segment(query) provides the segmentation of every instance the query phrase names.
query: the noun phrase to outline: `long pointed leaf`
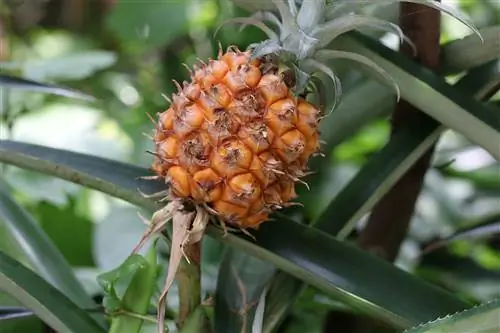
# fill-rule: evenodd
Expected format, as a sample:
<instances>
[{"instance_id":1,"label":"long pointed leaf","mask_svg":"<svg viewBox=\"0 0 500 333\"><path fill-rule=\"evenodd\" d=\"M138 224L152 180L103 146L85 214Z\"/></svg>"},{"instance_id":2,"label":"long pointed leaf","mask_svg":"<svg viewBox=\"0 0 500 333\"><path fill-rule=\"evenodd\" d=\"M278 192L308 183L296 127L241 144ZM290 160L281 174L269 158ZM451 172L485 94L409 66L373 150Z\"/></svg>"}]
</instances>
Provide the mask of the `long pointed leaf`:
<instances>
[{"instance_id":1,"label":"long pointed leaf","mask_svg":"<svg viewBox=\"0 0 500 333\"><path fill-rule=\"evenodd\" d=\"M424 118L420 124L409 124L405 130L401 130L385 147L366 163L356 176L337 196L334 200L316 221L317 227L331 234L336 234L344 230L338 237L344 238L355 223L375 205L379 198L385 194L397 181L430 146L444 129L441 125L431 118ZM495 88L495 82L500 84L500 76L496 76L496 63L492 62L479 68L463 78L456 85L457 91L466 91L480 99L489 95L491 88Z\"/></svg>"},{"instance_id":2,"label":"long pointed leaf","mask_svg":"<svg viewBox=\"0 0 500 333\"><path fill-rule=\"evenodd\" d=\"M33 317L34 315L32 311L28 309L21 307L0 307L0 321L7 320L16 319L20 318Z\"/></svg>"},{"instance_id":3,"label":"long pointed leaf","mask_svg":"<svg viewBox=\"0 0 500 333\"><path fill-rule=\"evenodd\" d=\"M52 94L67 97L81 99L89 101L95 100L95 98L91 96L75 90L71 89L50 84L46 84L33 81L17 77L6 75L0 74L0 88L7 88L20 89L28 91Z\"/></svg>"},{"instance_id":4,"label":"long pointed leaf","mask_svg":"<svg viewBox=\"0 0 500 333\"><path fill-rule=\"evenodd\" d=\"M0 289L9 294L35 313L41 319L58 332L83 332L104 333L105 331L89 314L87 311L77 306L56 289L23 265L0 251Z\"/></svg>"},{"instance_id":5,"label":"long pointed leaf","mask_svg":"<svg viewBox=\"0 0 500 333\"><path fill-rule=\"evenodd\" d=\"M325 14L330 18L347 14L352 11L360 9L365 6L375 5L379 6L405 2L418 4L438 10L451 16L465 25L479 35L479 32L472 22L459 11L453 7L435 0L378 0L377 2L363 1L356 3L356 1L344 0L332 2Z\"/></svg>"},{"instance_id":6,"label":"long pointed leaf","mask_svg":"<svg viewBox=\"0 0 500 333\"><path fill-rule=\"evenodd\" d=\"M391 324L396 327L408 327L411 323L425 321L439 314L444 315L464 308L466 304L454 296L399 269L373 255L369 254L354 246L339 241L316 229L285 219L271 223L266 223L253 235L258 239L256 243L249 242L239 237L228 237L220 240L261 259L271 262L284 271L323 291L352 308ZM209 234L217 236L218 232L209 228ZM383 290L392 290L392 293L380 292ZM431 305L426 301L433 299Z\"/></svg>"},{"instance_id":7,"label":"long pointed leaf","mask_svg":"<svg viewBox=\"0 0 500 333\"><path fill-rule=\"evenodd\" d=\"M497 159L500 159L500 149L497 148L500 141L500 112L492 107L487 107L466 94L460 93L440 77L428 70L418 65L402 55L368 38L357 33L352 33L350 37L341 37L337 40L336 45L347 51L358 53L368 57L387 71L399 83L402 98L406 100L444 125L464 135L473 142L483 147ZM500 78L500 66L496 72Z\"/></svg>"},{"instance_id":8,"label":"long pointed leaf","mask_svg":"<svg viewBox=\"0 0 500 333\"><path fill-rule=\"evenodd\" d=\"M0 162L11 164L27 169L39 171L103 192L141 206L153 209L157 206L149 200L140 195L138 191L129 189L138 189L146 194L150 194L164 190L167 186L159 182L147 181L139 177L152 176L152 172L146 169L115 161L66 151L52 148L6 140L0 140Z\"/></svg>"},{"instance_id":9,"label":"long pointed leaf","mask_svg":"<svg viewBox=\"0 0 500 333\"><path fill-rule=\"evenodd\" d=\"M463 38L449 42L442 46L441 66L439 68L439 73L448 75L461 72L499 58L500 52L500 26L494 26L481 29L480 32L484 39L484 42L480 41L475 35L469 35Z\"/></svg>"},{"instance_id":10,"label":"long pointed leaf","mask_svg":"<svg viewBox=\"0 0 500 333\"><path fill-rule=\"evenodd\" d=\"M41 276L77 304L82 306L90 307L96 304L92 300L86 293L83 287L77 279L71 267L63 256L53 243L29 213L16 203L10 195L6 185L0 177L0 220L3 220L5 226L22 250L28 260L38 273Z\"/></svg>"}]
</instances>

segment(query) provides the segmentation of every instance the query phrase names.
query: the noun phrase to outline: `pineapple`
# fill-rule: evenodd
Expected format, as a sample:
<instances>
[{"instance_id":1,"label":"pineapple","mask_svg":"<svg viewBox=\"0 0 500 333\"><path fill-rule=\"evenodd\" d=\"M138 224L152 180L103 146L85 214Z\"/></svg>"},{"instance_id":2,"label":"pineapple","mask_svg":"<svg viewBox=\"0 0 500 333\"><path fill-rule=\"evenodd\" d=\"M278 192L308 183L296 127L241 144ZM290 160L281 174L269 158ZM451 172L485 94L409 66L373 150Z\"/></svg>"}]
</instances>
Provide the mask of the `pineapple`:
<instances>
[{"instance_id":1,"label":"pineapple","mask_svg":"<svg viewBox=\"0 0 500 333\"><path fill-rule=\"evenodd\" d=\"M219 51L218 57L190 70L191 80L180 85L176 83L178 90L171 98L169 109L158 115L154 134L155 160L152 168L158 178L166 181L170 189L160 195L170 203L154 214L148 231L137 246L136 251L150 235L161 230L170 219L173 223L174 233L166 286L161 296L158 315L160 333L162 328L165 296L173 281L181 256L177 250L201 240L206 226L211 218L223 224L243 231L257 227L268 219L270 213L291 203L296 196L295 186L306 173L308 160L320 151L318 123L330 110L312 101L316 91L324 91L320 86L333 83L335 98L328 106L332 110L341 94L340 81L324 62L340 58L353 60L368 66L397 86L387 74L369 59L357 54L324 48L334 39L344 33L367 25L395 32L403 39L403 34L397 26L389 22L345 12L352 4L342 1L337 5L327 4L325 0L308 0L297 6L295 1L273 0L262 4L275 6L280 17L273 11L258 12L250 17L233 19L230 23L250 24L261 28L270 38L243 51L231 46L226 52ZM428 1L434 7L435 1Z\"/></svg>"},{"instance_id":2,"label":"pineapple","mask_svg":"<svg viewBox=\"0 0 500 333\"><path fill-rule=\"evenodd\" d=\"M277 66L269 61L251 58L251 52L231 49L193 71L190 82L178 87L179 91L173 96L170 108L160 115L155 131L156 157L153 168L156 173L168 181L173 196L205 207L225 223L240 228L257 228L275 208L282 207L295 197L295 181L304 174L308 159L319 150L318 116L321 111L302 97L294 95Z\"/></svg>"}]
</instances>

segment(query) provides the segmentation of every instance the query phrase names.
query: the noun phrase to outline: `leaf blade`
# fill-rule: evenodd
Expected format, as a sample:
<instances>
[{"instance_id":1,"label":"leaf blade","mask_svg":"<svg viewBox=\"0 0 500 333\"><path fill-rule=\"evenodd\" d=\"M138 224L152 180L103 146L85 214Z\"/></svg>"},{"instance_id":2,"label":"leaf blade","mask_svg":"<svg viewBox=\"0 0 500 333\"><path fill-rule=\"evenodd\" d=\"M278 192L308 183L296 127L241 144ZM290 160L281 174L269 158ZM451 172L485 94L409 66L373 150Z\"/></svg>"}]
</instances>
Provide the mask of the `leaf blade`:
<instances>
[{"instance_id":1,"label":"leaf blade","mask_svg":"<svg viewBox=\"0 0 500 333\"><path fill-rule=\"evenodd\" d=\"M249 242L239 237L227 237L220 240L232 246L236 246L258 258L271 262L284 271L316 287L352 308L379 319L399 328L406 328L416 322L422 322L421 318L434 318L436 313L443 314L465 309L468 305L454 296L397 268L377 257L348 244L338 241L334 238L316 229L288 220L284 228L282 222L266 223L253 235L258 239L256 243ZM395 290L396 285L401 291L383 295L376 290ZM440 300L424 307L418 306L430 298ZM407 296L402 290L412 290L411 296ZM213 235L219 232L209 228L209 234ZM279 239L274 235L280 234Z\"/></svg>"},{"instance_id":2,"label":"leaf blade","mask_svg":"<svg viewBox=\"0 0 500 333\"><path fill-rule=\"evenodd\" d=\"M394 51L368 38L353 32L350 37L341 37L336 41L336 45L347 51L358 53L370 58L389 73L399 84L402 98L404 99L446 126L464 135L472 141L484 148L496 159L500 159L500 151L497 145L500 140L500 112L495 112L494 107L488 107L476 101L470 95L459 93L443 79ZM500 68L497 68L497 80L500 81Z\"/></svg>"},{"instance_id":3,"label":"leaf blade","mask_svg":"<svg viewBox=\"0 0 500 333\"><path fill-rule=\"evenodd\" d=\"M439 68L439 73L443 75L455 74L483 64L498 58L498 54L500 54L500 40L498 37L500 34L500 26L491 26L480 30L481 35L483 36L484 42L480 42L475 35L469 35L461 39L454 40L447 43L442 46L442 64Z\"/></svg>"},{"instance_id":4,"label":"leaf blade","mask_svg":"<svg viewBox=\"0 0 500 333\"><path fill-rule=\"evenodd\" d=\"M16 203L10 195L6 184L0 178L0 217L4 222L6 228L16 240L23 251L27 258L41 276L66 295L74 302L82 306L93 306L94 302L87 294L73 272L72 268L57 248L29 213Z\"/></svg>"},{"instance_id":5,"label":"leaf blade","mask_svg":"<svg viewBox=\"0 0 500 333\"><path fill-rule=\"evenodd\" d=\"M80 99L88 101L93 101L96 99L91 96L75 90L71 89L50 84L46 84L8 75L0 74L0 88L20 89L33 92L47 93L61 96L66 97Z\"/></svg>"},{"instance_id":6,"label":"leaf blade","mask_svg":"<svg viewBox=\"0 0 500 333\"><path fill-rule=\"evenodd\" d=\"M97 158L87 155L36 145L7 140L0 140L0 162L11 164L26 169L34 170L92 188L140 206L155 209L157 206L149 200L140 195L137 189L147 194L158 192L166 189L166 185L159 182L146 181L140 177L152 175L151 170L107 159ZM121 172L115 173L116 168Z\"/></svg>"},{"instance_id":7,"label":"leaf blade","mask_svg":"<svg viewBox=\"0 0 500 333\"><path fill-rule=\"evenodd\" d=\"M355 177L337 196L322 214L314 222L317 227L330 234L340 233L337 237L344 238L349 233L354 223L370 210L381 196L389 190L396 182L435 141L444 128L434 120L429 117L423 117L418 126L410 124L403 130L395 134L394 138L373 158L368 161ZM491 93L490 89L496 90L493 83L500 82L500 78L490 73L496 73L496 62L492 62L479 67L460 80L456 85L457 90L462 90L474 95L479 99L483 99ZM333 224L328 221L335 221Z\"/></svg>"},{"instance_id":8,"label":"leaf blade","mask_svg":"<svg viewBox=\"0 0 500 333\"><path fill-rule=\"evenodd\" d=\"M18 300L25 306L31 309L36 315L47 323L56 330L62 332L86 332L105 333L105 330L85 311L77 306L56 289L18 262L0 251L0 289L8 293Z\"/></svg>"}]
</instances>

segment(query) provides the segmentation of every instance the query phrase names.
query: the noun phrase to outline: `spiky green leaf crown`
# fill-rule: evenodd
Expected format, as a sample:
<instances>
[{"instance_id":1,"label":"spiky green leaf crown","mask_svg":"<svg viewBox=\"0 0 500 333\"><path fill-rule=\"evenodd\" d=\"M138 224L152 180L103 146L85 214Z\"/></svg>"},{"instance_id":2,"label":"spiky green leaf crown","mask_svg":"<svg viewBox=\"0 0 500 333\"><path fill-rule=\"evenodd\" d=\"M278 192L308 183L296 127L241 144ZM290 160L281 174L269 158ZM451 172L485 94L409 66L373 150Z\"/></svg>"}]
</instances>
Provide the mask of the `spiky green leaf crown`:
<instances>
[{"instance_id":1,"label":"spiky green leaf crown","mask_svg":"<svg viewBox=\"0 0 500 333\"><path fill-rule=\"evenodd\" d=\"M239 23L256 26L266 33L268 39L250 46L253 57L272 56L278 58L279 63L289 68L293 68L295 72L296 85L294 90L296 94L302 93L308 85L312 83L311 76L319 76L322 84L326 84L323 79L325 74L333 83L335 94L335 99L331 108L335 107L341 94L341 84L339 79L325 63L335 59L348 59L364 64L382 76L395 88L399 99L399 89L397 84L385 70L368 58L359 54L337 50L325 49L333 40L344 33L364 27L379 29L397 34L401 42L405 41L413 45L397 25L391 22L356 13L364 7L402 2L410 2L425 5L451 15L479 34L476 28L464 17L454 9L433 0L389 0L367 1L339 0L330 1L324 0L276 0L264 1L233 0L236 4L249 9L257 10L252 16L233 19L227 22ZM274 8L270 9L270 3Z\"/></svg>"}]
</instances>

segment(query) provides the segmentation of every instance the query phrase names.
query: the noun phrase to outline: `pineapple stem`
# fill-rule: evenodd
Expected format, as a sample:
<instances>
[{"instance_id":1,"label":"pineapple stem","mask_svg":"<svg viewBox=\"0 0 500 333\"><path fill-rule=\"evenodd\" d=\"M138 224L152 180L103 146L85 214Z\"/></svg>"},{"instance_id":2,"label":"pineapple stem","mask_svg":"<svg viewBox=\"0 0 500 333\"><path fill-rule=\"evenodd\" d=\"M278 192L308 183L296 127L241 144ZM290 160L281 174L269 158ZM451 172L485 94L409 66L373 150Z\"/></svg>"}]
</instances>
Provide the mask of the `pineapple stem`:
<instances>
[{"instance_id":1,"label":"pineapple stem","mask_svg":"<svg viewBox=\"0 0 500 333\"><path fill-rule=\"evenodd\" d=\"M186 257L183 258L179 266L176 276L178 286L179 298L179 311L178 324L179 328L183 326L184 323L189 316L201 303L201 242L197 242L193 244L187 245L184 250Z\"/></svg>"},{"instance_id":2,"label":"pineapple stem","mask_svg":"<svg viewBox=\"0 0 500 333\"><path fill-rule=\"evenodd\" d=\"M181 205L172 213L172 238L168 271L164 287L158 300L157 317L158 322L157 333L164 333L163 329L165 321L166 300L167 294L174 281L177 281L179 292L179 311L178 326L181 327L189 316L201 303L201 241L209 220L209 215L198 205L192 206L191 203L186 201L178 204Z\"/></svg>"}]
</instances>

